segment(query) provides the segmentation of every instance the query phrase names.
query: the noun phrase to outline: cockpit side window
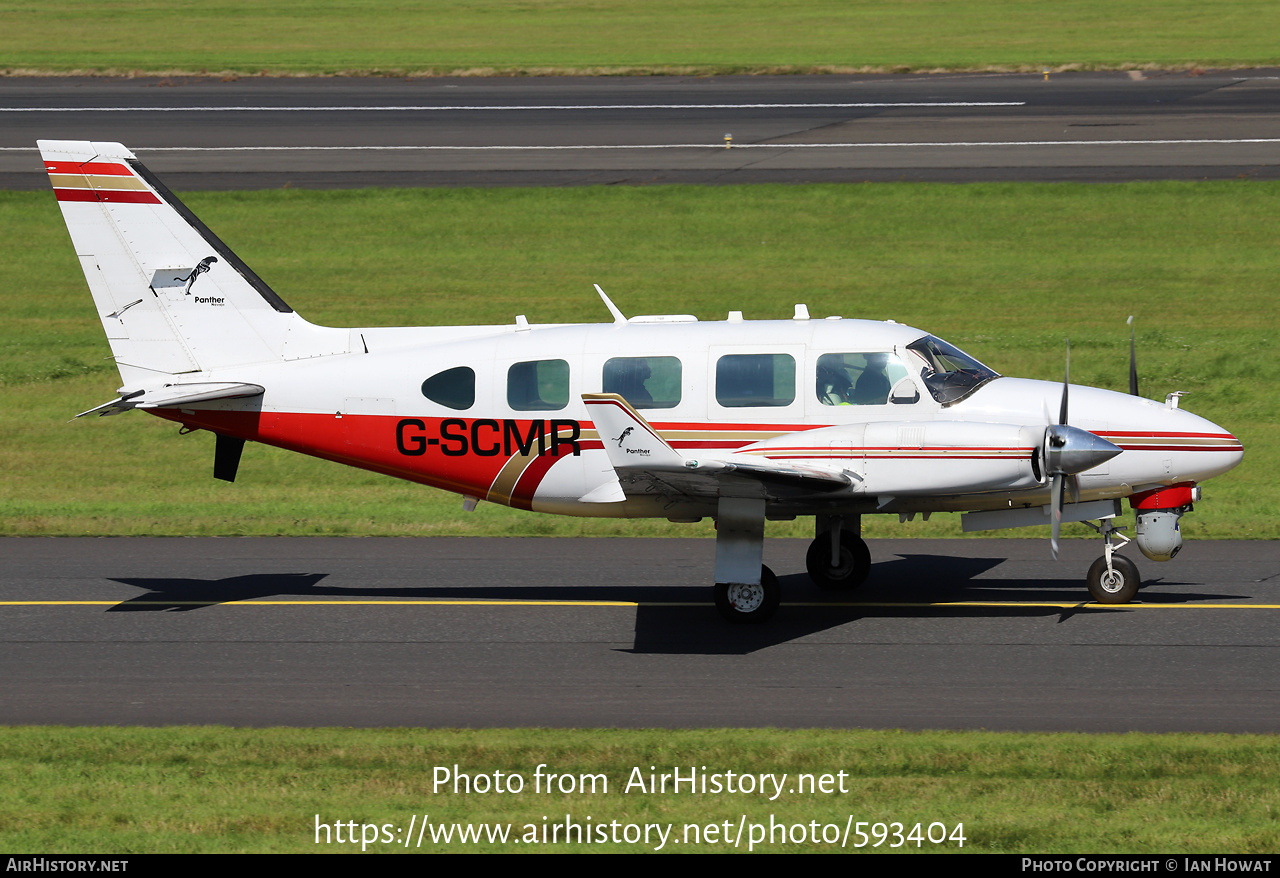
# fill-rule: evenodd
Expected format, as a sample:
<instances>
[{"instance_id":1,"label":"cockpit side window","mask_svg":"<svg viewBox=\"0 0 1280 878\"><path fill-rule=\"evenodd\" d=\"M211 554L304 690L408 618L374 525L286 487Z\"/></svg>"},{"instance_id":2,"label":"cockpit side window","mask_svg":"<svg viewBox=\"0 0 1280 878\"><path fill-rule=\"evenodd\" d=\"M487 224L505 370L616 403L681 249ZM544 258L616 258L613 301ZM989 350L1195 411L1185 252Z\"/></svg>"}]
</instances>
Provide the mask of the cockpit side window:
<instances>
[{"instance_id":1,"label":"cockpit side window","mask_svg":"<svg viewBox=\"0 0 1280 878\"><path fill-rule=\"evenodd\" d=\"M888 405L891 390L900 381L908 376L908 371L899 358L893 353L870 352L866 353L833 353L820 356L817 363L816 394L821 404L834 406L849 405Z\"/></svg>"},{"instance_id":2,"label":"cockpit side window","mask_svg":"<svg viewBox=\"0 0 1280 878\"><path fill-rule=\"evenodd\" d=\"M936 401L945 406L961 401L986 383L1001 376L997 373L954 346L933 336L924 336L906 347L923 361L921 378Z\"/></svg>"}]
</instances>

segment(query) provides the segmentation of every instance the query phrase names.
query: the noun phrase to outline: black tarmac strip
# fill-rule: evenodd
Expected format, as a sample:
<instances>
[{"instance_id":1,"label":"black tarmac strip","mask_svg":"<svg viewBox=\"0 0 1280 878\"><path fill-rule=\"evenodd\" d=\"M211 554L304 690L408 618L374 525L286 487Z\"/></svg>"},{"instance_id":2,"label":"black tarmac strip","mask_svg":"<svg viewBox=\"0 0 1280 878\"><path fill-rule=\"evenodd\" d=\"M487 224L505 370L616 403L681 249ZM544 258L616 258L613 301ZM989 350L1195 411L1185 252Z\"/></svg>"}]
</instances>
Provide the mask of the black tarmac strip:
<instances>
[{"instance_id":1,"label":"black tarmac strip","mask_svg":"<svg viewBox=\"0 0 1280 878\"><path fill-rule=\"evenodd\" d=\"M35 148L36 139L123 141L174 190L215 189L477 186L552 186L604 184L909 181L1092 181L1280 178L1280 73L1277 69L1190 73L1007 75L401 79L0 79L0 189L42 189L48 185Z\"/></svg>"},{"instance_id":2,"label":"black tarmac strip","mask_svg":"<svg viewBox=\"0 0 1280 878\"><path fill-rule=\"evenodd\" d=\"M705 539L361 538L10 538L0 541L0 668L0 724L226 724L239 726L610 727L812 727L1069 731L1278 732L1280 724L1280 543L1191 541L1175 561L1159 565L1130 550L1145 578L1138 603L1112 609L1089 604L1082 576L1101 548L1098 540L1068 540L1057 563L1039 540L872 540L873 574L863 589L843 594L820 591L803 572L804 540L768 540L765 556L784 586L784 604L771 624L747 627L723 623L710 602L714 542Z\"/></svg>"}]
</instances>

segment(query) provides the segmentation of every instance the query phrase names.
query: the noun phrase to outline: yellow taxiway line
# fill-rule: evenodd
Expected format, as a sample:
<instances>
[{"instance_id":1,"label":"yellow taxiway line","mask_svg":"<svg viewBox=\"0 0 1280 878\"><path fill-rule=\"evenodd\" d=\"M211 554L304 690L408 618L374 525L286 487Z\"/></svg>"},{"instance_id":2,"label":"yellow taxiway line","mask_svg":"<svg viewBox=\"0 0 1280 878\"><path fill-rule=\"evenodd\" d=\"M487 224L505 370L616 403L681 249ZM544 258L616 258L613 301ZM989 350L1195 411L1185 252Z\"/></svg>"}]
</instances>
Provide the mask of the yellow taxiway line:
<instances>
[{"instance_id":1,"label":"yellow taxiway line","mask_svg":"<svg viewBox=\"0 0 1280 878\"><path fill-rule=\"evenodd\" d=\"M21 601L0 601L0 606L338 606L541 606L596 607L698 607L713 606L712 602L658 602L495 599L441 600L255 600L125 600ZM1150 603L1106 604L1091 602L956 601L952 602L783 602L782 606L794 607L871 608L1027 608L1082 609L1280 609L1280 605L1266 604Z\"/></svg>"}]
</instances>

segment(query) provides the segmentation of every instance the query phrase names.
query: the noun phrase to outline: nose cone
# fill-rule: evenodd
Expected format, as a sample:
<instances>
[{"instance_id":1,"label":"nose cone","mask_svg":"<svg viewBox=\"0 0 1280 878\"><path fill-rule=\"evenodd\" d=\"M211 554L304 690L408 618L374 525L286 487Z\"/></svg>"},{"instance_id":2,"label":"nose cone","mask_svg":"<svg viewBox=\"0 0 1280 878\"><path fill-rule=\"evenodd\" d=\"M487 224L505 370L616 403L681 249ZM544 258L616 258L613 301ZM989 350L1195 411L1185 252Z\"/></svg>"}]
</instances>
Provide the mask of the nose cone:
<instances>
[{"instance_id":1,"label":"nose cone","mask_svg":"<svg viewBox=\"0 0 1280 878\"><path fill-rule=\"evenodd\" d=\"M1051 425L1047 430L1047 455L1049 473L1075 474L1096 467L1122 453L1122 448L1091 432L1067 425Z\"/></svg>"},{"instance_id":2,"label":"nose cone","mask_svg":"<svg viewBox=\"0 0 1280 878\"><path fill-rule=\"evenodd\" d=\"M1199 482L1227 472L1239 464L1243 457L1243 446L1239 439L1224 428L1200 416L1156 402L1134 400L1149 404L1135 407L1122 419L1113 415L1109 429L1101 434L1138 459L1157 464L1159 478L1151 480L1171 484L1182 482Z\"/></svg>"}]
</instances>

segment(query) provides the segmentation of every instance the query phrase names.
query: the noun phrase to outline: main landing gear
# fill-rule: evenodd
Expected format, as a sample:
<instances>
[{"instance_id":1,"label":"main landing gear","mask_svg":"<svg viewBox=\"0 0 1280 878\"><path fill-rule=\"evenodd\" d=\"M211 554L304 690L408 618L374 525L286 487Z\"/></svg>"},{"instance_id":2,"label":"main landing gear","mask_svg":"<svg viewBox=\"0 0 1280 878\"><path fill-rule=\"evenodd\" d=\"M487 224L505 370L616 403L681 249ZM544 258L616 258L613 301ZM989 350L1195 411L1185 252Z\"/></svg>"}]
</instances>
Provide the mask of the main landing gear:
<instances>
[{"instance_id":1,"label":"main landing gear","mask_svg":"<svg viewBox=\"0 0 1280 878\"><path fill-rule=\"evenodd\" d=\"M806 568L813 581L822 588L832 590L847 590L855 588L862 584L870 573L871 561L870 552L860 533L861 515L816 516L816 536L806 553Z\"/></svg>"},{"instance_id":2,"label":"main landing gear","mask_svg":"<svg viewBox=\"0 0 1280 878\"><path fill-rule=\"evenodd\" d=\"M1126 557L1116 553L1116 549L1130 542L1130 538L1123 535L1110 519L1103 519L1097 527L1090 522L1082 522L1100 533L1104 539L1104 555L1096 560L1090 568L1087 577L1087 585L1091 596L1097 603L1116 604L1130 603L1136 596L1142 582L1136 564ZM1120 540L1119 546L1112 544L1113 539Z\"/></svg>"},{"instance_id":3,"label":"main landing gear","mask_svg":"<svg viewBox=\"0 0 1280 878\"><path fill-rule=\"evenodd\" d=\"M776 576L769 567L761 565L760 582L754 584L717 582L715 586L715 603L723 618L731 622L747 624L764 622L774 614L780 603L780 587Z\"/></svg>"},{"instance_id":4,"label":"main landing gear","mask_svg":"<svg viewBox=\"0 0 1280 878\"><path fill-rule=\"evenodd\" d=\"M765 500L721 497L718 503L716 522L715 603L722 617L735 624L764 623L774 614L780 603L780 586L774 573L762 563L765 513Z\"/></svg>"},{"instance_id":5,"label":"main landing gear","mask_svg":"<svg viewBox=\"0 0 1280 878\"><path fill-rule=\"evenodd\" d=\"M765 500L739 498L722 498L718 501L714 597L717 609L727 621L737 624L763 623L772 616L780 604L780 586L774 573L762 563L765 510ZM859 515L822 515L816 519L817 535L807 551L806 565L811 577L821 587L829 589L852 589L864 582L870 570L870 551L860 536L861 522Z\"/></svg>"}]
</instances>

